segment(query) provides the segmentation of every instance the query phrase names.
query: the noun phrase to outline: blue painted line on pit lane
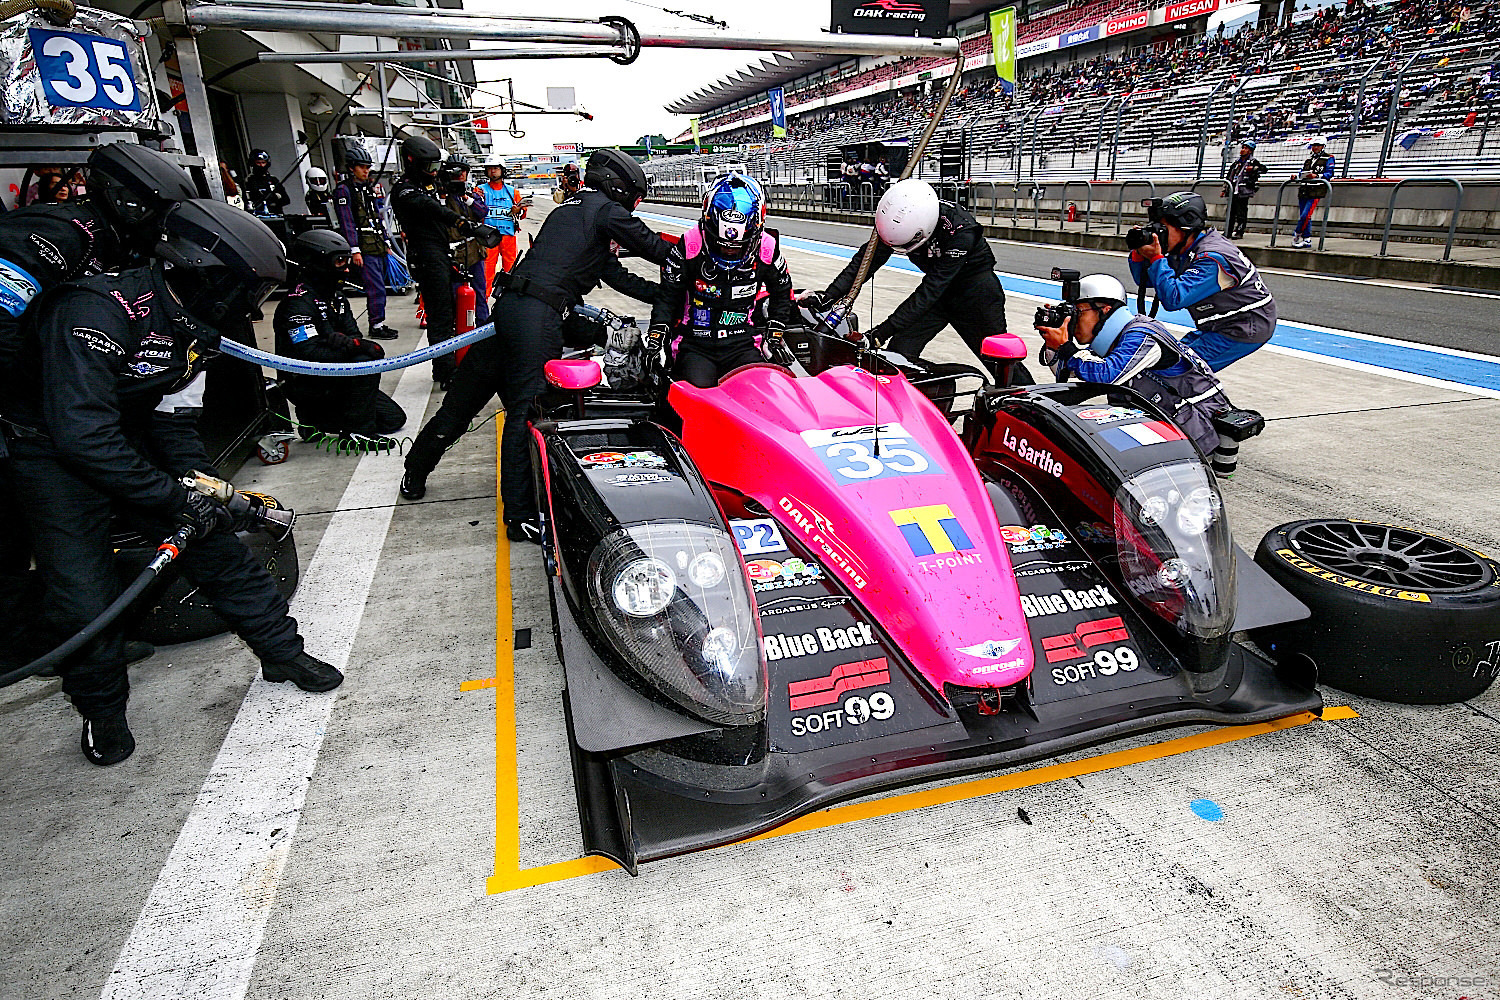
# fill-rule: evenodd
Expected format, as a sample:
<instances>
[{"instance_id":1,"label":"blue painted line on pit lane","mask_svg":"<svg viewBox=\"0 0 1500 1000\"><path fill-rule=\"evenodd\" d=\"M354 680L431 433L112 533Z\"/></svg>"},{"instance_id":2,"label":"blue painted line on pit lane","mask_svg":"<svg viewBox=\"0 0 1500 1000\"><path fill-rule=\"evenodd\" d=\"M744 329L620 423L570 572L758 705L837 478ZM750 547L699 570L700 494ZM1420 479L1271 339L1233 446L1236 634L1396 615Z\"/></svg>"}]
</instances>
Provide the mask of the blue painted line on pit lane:
<instances>
[{"instance_id":1,"label":"blue painted line on pit lane","mask_svg":"<svg viewBox=\"0 0 1500 1000\"><path fill-rule=\"evenodd\" d=\"M1283 320L1279 322L1272 344L1328 358L1344 360L1494 391L1500 391L1500 356L1493 361L1441 353L1420 345L1350 336L1332 331L1320 330ZM1052 300L1059 294L1054 282L1001 272L996 272L1006 292ZM855 255L854 249L836 244L783 235L780 242L788 248L849 260ZM1159 313L1158 319L1191 330L1194 324L1185 310ZM887 267L920 275L922 271L904 257L893 256ZM686 226L690 219L637 212L642 218Z\"/></svg>"}]
</instances>

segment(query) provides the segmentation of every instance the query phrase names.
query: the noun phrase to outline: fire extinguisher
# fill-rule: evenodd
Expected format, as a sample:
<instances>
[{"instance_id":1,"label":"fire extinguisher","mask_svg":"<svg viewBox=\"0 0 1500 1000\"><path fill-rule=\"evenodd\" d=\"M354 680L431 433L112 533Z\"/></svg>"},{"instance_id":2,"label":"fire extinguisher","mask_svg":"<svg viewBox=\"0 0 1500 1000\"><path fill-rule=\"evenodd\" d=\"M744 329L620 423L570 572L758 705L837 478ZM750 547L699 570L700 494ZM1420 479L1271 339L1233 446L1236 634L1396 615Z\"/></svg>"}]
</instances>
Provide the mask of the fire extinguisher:
<instances>
[{"instance_id":1,"label":"fire extinguisher","mask_svg":"<svg viewBox=\"0 0 1500 1000\"><path fill-rule=\"evenodd\" d=\"M1066 215L1067 222L1077 222L1077 208L1076 203L1069 202Z\"/></svg>"},{"instance_id":2,"label":"fire extinguisher","mask_svg":"<svg viewBox=\"0 0 1500 1000\"><path fill-rule=\"evenodd\" d=\"M456 334L465 333L475 328L477 297L474 287L465 282L458 285L455 292ZM464 347L455 352L456 363L461 364L468 349Z\"/></svg>"}]
</instances>

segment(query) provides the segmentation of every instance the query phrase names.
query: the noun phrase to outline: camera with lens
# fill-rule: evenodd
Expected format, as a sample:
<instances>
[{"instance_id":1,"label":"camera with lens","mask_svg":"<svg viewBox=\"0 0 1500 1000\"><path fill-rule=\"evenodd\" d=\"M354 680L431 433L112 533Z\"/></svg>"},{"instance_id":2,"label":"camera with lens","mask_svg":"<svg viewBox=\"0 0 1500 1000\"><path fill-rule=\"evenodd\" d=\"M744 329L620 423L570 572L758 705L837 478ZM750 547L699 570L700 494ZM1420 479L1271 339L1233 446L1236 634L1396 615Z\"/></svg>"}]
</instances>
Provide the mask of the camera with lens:
<instances>
[{"instance_id":1,"label":"camera with lens","mask_svg":"<svg viewBox=\"0 0 1500 1000\"><path fill-rule=\"evenodd\" d=\"M1147 211L1148 222L1143 226L1133 227L1126 232L1126 240L1128 248L1133 251L1148 245L1155 236L1159 246L1166 247L1168 243L1168 234L1163 222L1162 209L1163 199L1159 198L1142 199L1141 204Z\"/></svg>"},{"instance_id":2,"label":"camera with lens","mask_svg":"<svg viewBox=\"0 0 1500 1000\"><path fill-rule=\"evenodd\" d=\"M1055 304L1038 306L1034 318L1034 327L1059 328L1067 320L1078 316L1076 303L1081 293L1081 272L1077 270L1054 267L1051 273L1052 279L1062 283L1062 301Z\"/></svg>"}]
</instances>

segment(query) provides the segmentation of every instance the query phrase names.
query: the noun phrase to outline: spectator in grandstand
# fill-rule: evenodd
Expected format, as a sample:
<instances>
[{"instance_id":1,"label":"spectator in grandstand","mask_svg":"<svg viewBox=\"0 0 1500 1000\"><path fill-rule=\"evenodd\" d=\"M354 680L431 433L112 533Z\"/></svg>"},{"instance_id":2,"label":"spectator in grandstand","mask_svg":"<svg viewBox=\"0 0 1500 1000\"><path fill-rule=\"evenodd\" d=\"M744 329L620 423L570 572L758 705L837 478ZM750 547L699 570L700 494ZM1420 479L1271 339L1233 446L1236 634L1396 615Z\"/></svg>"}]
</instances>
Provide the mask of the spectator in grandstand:
<instances>
[{"instance_id":1,"label":"spectator in grandstand","mask_svg":"<svg viewBox=\"0 0 1500 1000\"><path fill-rule=\"evenodd\" d=\"M1181 340L1216 372L1251 353L1270 340L1276 326L1276 309L1272 295L1253 264L1226 236L1209 226L1204 198L1192 191L1178 191L1164 198L1154 212L1168 234L1165 248L1154 233L1141 244L1144 234L1137 230L1131 242L1137 246L1130 254L1130 270L1138 285L1155 288L1158 300L1169 310L1186 309L1197 327Z\"/></svg>"},{"instance_id":2,"label":"spectator in grandstand","mask_svg":"<svg viewBox=\"0 0 1500 1000\"><path fill-rule=\"evenodd\" d=\"M1257 190L1265 166L1253 155L1258 145L1254 139L1247 139L1241 144L1239 158L1228 167L1223 193L1230 201L1226 222L1225 235L1232 239L1243 238L1248 218L1248 203Z\"/></svg>"},{"instance_id":3,"label":"spectator in grandstand","mask_svg":"<svg viewBox=\"0 0 1500 1000\"><path fill-rule=\"evenodd\" d=\"M881 199L876 212L877 239L866 280L888 261L893 252L903 252L924 274L922 282L883 322L869 330L867 335L898 353L914 358L949 323L978 358L985 337L1006 332L1005 294L994 272L995 259L978 222L966 210L952 202L940 200L927 182L911 178L892 185ZM868 247L862 249L825 290L804 292L799 301L819 311L849 295Z\"/></svg>"},{"instance_id":4,"label":"spectator in grandstand","mask_svg":"<svg viewBox=\"0 0 1500 1000\"><path fill-rule=\"evenodd\" d=\"M1304 182L1299 187L1299 220L1294 233L1293 248L1309 248L1313 245L1310 234L1314 214L1321 199L1329 189L1322 181L1326 181L1330 185L1335 172L1335 157L1326 151L1327 139L1320 135L1313 138L1309 143L1310 152L1296 178Z\"/></svg>"}]
</instances>

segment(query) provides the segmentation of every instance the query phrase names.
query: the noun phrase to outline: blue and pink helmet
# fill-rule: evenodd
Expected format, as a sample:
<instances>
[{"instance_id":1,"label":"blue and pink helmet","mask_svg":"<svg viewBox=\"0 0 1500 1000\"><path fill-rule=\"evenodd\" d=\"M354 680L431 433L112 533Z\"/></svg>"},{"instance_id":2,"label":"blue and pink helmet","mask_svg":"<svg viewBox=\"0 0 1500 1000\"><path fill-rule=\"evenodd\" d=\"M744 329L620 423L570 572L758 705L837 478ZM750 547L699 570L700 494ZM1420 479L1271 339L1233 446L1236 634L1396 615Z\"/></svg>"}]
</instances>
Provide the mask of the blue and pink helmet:
<instances>
[{"instance_id":1,"label":"blue and pink helmet","mask_svg":"<svg viewBox=\"0 0 1500 1000\"><path fill-rule=\"evenodd\" d=\"M752 178L733 172L713 183L705 198L701 226L706 247L711 258L722 267L738 267L750 260L757 250L764 227L765 199L760 185Z\"/></svg>"}]
</instances>

